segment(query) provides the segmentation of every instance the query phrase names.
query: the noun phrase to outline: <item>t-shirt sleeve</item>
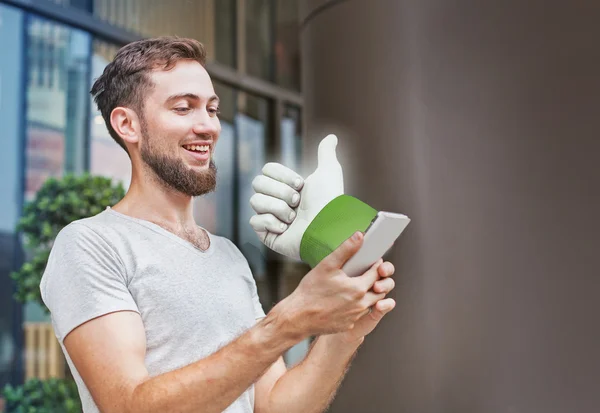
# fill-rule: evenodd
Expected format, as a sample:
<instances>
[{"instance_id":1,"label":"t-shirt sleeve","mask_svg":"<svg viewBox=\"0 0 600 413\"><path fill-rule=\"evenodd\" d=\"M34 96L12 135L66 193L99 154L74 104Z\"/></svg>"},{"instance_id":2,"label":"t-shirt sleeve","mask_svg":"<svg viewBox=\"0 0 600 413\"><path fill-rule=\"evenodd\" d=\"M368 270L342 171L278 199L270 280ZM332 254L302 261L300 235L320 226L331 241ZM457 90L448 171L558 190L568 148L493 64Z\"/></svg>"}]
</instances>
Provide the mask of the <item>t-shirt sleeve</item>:
<instances>
[{"instance_id":1,"label":"t-shirt sleeve","mask_svg":"<svg viewBox=\"0 0 600 413\"><path fill-rule=\"evenodd\" d=\"M249 287L251 295L254 311L254 318L257 320L264 318L266 316L262 305L259 298L256 282L253 275L250 267L247 260L241 252L235 247L238 251L239 255L244 262L245 267L247 268L246 276L246 282Z\"/></svg>"},{"instance_id":2,"label":"t-shirt sleeve","mask_svg":"<svg viewBox=\"0 0 600 413\"><path fill-rule=\"evenodd\" d=\"M60 342L74 329L87 321L109 313L126 310L140 312L127 286L127 279L122 261L108 242L95 231L82 223L70 223L57 236L41 281L40 288L43 301L50 311L55 332Z\"/></svg>"}]
</instances>

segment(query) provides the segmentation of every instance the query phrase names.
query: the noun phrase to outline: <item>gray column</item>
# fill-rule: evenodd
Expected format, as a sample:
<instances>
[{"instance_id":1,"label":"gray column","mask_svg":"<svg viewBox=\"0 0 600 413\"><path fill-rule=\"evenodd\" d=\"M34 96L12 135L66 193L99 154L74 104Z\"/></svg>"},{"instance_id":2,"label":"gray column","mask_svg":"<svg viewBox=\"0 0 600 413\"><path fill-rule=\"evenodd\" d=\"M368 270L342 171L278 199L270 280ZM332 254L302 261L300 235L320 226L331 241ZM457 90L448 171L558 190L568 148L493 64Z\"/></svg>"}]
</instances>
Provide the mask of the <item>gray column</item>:
<instances>
[{"instance_id":1,"label":"gray column","mask_svg":"<svg viewBox=\"0 0 600 413\"><path fill-rule=\"evenodd\" d=\"M378 209L408 214L413 220L388 258L397 267L395 298L399 305L364 343L331 409L333 413L376 412L590 413L600 411L600 3L591 1L550 1L384 0L302 1L302 54L307 171L315 167L317 142L328 133L339 134L338 153L345 172L346 191Z\"/></svg>"}]
</instances>

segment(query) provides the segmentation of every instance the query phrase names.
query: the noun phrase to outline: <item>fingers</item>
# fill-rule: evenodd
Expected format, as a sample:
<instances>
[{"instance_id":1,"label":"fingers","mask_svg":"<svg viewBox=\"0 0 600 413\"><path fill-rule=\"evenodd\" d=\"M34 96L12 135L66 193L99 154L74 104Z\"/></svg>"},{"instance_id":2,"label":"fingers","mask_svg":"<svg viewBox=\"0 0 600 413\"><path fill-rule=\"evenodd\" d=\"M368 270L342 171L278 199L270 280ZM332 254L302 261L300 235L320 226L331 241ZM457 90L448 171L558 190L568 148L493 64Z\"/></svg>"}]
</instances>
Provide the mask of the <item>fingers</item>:
<instances>
[{"instance_id":1,"label":"fingers","mask_svg":"<svg viewBox=\"0 0 600 413\"><path fill-rule=\"evenodd\" d=\"M252 182L252 186L255 192L259 193L283 200L291 207L295 207L298 206L300 199L300 194L287 184L283 183L264 175L257 175Z\"/></svg>"},{"instance_id":2,"label":"fingers","mask_svg":"<svg viewBox=\"0 0 600 413\"><path fill-rule=\"evenodd\" d=\"M388 313L394 309L396 304L395 300L391 299L392 298L389 298L378 301L373 307L370 315L374 320L379 321Z\"/></svg>"},{"instance_id":3,"label":"fingers","mask_svg":"<svg viewBox=\"0 0 600 413\"><path fill-rule=\"evenodd\" d=\"M255 193L250 199L250 204L257 214L272 214L281 221L290 224L295 218L296 214L285 201L266 195L259 193Z\"/></svg>"},{"instance_id":4,"label":"fingers","mask_svg":"<svg viewBox=\"0 0 600 413\"><path fill-rule=\"evenodd\" d=\"M386 278L378 281L374 283L373 288L372 288L375 293L379 293L388 294L392 291L395 286L395 282L393 278Z\"/></svg>"},{"instance_id":5,"label":"fingers","mask_svg":"<svg viewBox=\"0 0 600 413\"><path fill-rule=\"evenodd\" d=\"M353 278L354 282L358 283L364 291L368 291L372 288L374 284L380 277L378 273L378 267L382 264L383 260L380 258L377 262L372 265L366 272L359 276Z\"/></svg>"},{"instance_id":6,"label":"fingers","mask_svg":"<svg viewBox=\"0 0 600 413\"><path fill-rule=\"evenodd\" d=\"M279 234L283 233L288 227L288 225L280 220L272 214L268 213L264 213L266 214L255 215L251 217L249 222L253 229L257 232L264 232L266 231L274 233Z\"/></svg>"},{"instance_id":7,"label":"fingers","mask_svg":"<svg viewBox=\"0 0 600 413\"><path fill-rule=\"evenodd\" d=\"M287 185L294 189L299 190L303 187L304 181L302 177L298 174L292 170L279 163L270 162L265 165L262 170L263 174L270 178Z\"/></svg>"},{"instance_id":8,"label":"fingers","mask_svg":"<svg viewBox=\"0 0 600 413\"><path fill-rule=\"evenodd\" d=\"M372 308L370 307L369 307L358 317L359 319L367 315L372 312Z\"/></svg>"},{"instance_id":9,"label":"fingers","mask_svg":"<svg viewBox=\"0 0 600 413\"><path fill-rule=\"evenodd\" d=\"M386 294L380 293L375 293L370 291L368 292L367 292L363 298L363 303L365 307L370 307L374 306L377 302L382 300L386 298Z\"/></svg>"},{"instance_id":10,"label":"fingers","mask_svg":"<svg viewBox=\"0 0 600 413\"><path fill-rule=\"evenodd\" d=\"M359 318L361 318L369 314L374 320L379 321L383 318L383 316L392 310L395 306L395 300L390 298L386 299L381 299L377 300L376 297L372 297L375 301L373 305L369 306L365 311Z\"/></svg>"},{"instance_id":11,"label":"fingers","mask_svg":"<svg viewBox=\"0 0 600 413\"><path fill-rule=\"evenodd\" d=\"M357 231L352 236L347 239L331 253L321 261L320 265L324 266L328 269L341 269L346 262L359 250L363 243L364 237L363 232Z\"/></svg>"},{"instance_id":12,"label":"fingers","mask_svg":"<svg viewBox=\"0 0 600 413\"><path fill-rule=\"evenodd\" d=\"M395 271L395 267L394 266L391 262L387 261L383 263L378 267L378 272L380 276L384 278L393 275Z\"/></svg>"}]
</instances>

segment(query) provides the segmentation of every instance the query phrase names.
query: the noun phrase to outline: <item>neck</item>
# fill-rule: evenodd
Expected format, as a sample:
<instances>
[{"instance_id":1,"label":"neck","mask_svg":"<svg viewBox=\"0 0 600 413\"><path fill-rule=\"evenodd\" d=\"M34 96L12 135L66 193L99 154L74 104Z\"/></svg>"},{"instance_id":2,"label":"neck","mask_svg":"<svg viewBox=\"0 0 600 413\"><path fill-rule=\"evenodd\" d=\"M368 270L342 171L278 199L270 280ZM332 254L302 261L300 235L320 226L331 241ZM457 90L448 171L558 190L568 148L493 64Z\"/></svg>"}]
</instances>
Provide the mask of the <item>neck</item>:
<instances>
[{"instance_id":1,"label":"neck","mask_svg":"<svg viewBox=\"0 0 600 413\"><path fill-rule=\"evenodd\" d=\"M193 216L193 198L165 185L152 171L141 172L138 168L133 168L130 186L124 198L112 208L116 211L130 216L175 228L183 229L197 226Z\"/></svg>"}]
</instances>

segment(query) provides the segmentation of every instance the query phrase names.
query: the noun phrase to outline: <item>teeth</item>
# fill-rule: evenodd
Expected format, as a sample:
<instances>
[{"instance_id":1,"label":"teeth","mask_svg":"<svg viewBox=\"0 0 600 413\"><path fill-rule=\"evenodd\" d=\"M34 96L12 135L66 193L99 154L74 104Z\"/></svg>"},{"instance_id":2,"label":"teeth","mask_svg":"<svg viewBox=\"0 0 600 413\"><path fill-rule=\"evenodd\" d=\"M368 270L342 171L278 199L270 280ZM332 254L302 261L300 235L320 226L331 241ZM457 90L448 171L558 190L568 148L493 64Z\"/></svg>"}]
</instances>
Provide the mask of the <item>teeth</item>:
<instances>
[{"instance_id":1,"label":"teeth","mask_svg":"<svg viewBox=\"0 0 600 413\"><path fill-rule=\"evenodd\" d=\"M210 147L209 145L184 145L184 148L188 150L197 151L207 151L211 148Z\"/></svg>"}]
</instances>

